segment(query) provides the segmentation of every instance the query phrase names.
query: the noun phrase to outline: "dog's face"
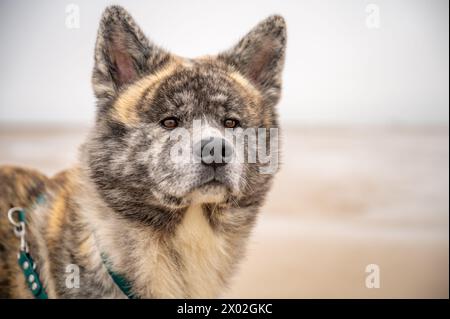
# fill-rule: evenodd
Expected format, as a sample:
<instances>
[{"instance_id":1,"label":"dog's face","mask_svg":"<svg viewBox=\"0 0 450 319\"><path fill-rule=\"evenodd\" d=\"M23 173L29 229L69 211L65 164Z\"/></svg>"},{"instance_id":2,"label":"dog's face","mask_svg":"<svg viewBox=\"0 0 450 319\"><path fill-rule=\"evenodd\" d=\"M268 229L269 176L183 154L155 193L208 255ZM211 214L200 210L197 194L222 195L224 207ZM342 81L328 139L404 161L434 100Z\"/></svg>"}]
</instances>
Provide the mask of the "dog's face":
<instances>
[{"instance_id":1,"label":"dog's face","mask_svg":"<svg viewBox=\"0 0 450 319\"><path fill-rule=\"evenodd\" d=\"M93 84L98 103L96 126L87 147L87 162L90 175L100 191L109 204L120 211L148 205L165 207L171 209L186 207L193 202L238 205L251 205L266 193L272 174L262 173L260 161L248 162L248 151L258 152L261 143L244 142L242 153L236 143L248 130L267 129L265 141L269 141L269 129L277 127L275 104L279 101L286 36L284 20L278 16L269 17L256 27L233 48L217 56L194 59L186 59L175 56L150 43L126 11L118 7L109 7L103 15L96 44Z\"/></svg>"}]
</instances>

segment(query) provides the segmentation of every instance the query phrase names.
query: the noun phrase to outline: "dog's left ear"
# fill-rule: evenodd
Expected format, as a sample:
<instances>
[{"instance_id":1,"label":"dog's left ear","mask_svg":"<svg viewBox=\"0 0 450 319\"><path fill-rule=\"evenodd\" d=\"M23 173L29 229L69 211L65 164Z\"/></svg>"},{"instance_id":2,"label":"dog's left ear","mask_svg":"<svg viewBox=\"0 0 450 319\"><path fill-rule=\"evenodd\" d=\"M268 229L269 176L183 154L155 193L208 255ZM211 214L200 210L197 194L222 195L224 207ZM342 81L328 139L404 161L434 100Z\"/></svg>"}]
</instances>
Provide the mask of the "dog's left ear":
<instances>
[{"instance_id":1,"label":"dog's left ear","mask_svg":"<svg viewBox=\"0 0 450 319\"><path fill-rule=\"evenodd\" d=\"M98 32L95 51L95 63L92 78L94 92L99 101L105 100L107 101L116 96L120 89L138 79L144 75L154 72L162 65L169 60L170 54L161 49L149 41L127 11L119 6L109 6L104 12L102 16Z\"/></svg>"},{"instance_id":2,"label":"dog's left ear","mask_svg":"<svg viewBox=\"0 0 450 319\"><path fill-rule=\"evenodd\" d=\"M276 104L280 98L281 88L281 77L284 64L286 43L286 22L281 16L275 15L267 18L261 22L239 41L239 43L231 49L219 55L218 58L224 60L233 66L252 82L263 94L264 100L268 103L272 105Z\"/></svg>"}]
</instances>

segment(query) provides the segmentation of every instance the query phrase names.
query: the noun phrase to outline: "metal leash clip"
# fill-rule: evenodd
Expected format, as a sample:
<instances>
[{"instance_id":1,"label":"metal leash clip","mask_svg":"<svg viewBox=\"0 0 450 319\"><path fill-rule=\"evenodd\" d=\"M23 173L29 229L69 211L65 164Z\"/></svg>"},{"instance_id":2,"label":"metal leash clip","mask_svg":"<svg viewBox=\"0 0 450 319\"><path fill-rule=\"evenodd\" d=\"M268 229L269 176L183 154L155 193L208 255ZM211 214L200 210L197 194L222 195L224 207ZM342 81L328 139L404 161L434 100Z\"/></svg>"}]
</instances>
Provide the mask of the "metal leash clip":
<instances>
[{"instance_id":1,"label":"metal leash clip","mask_svg":"<svg viewBox=\"0 0 450 319\"><path fill-rule=\"evenodd\" d=\"M23 252L27 252L28 254L28 246L25 239L26 230L25 229L25 214L24 210L20 207L14 207L8 210L8 218L10 222L14 227L14 232L17 237L20 238L20 250ZM14 215L18 215L16 220Z\"/></svg>"},{"instance_id":2,"label":"metal leash clip","mask_svg":"<svg viewBox=\"0 0 450 319\"><path fill-rule=\"evenodd\" d=\"M25 238L26 232L25 225L26 225L25 221L26 217L25 212L22 207L12 207L8 212L8 218L10 222L14 227L14 232L17 237L20 238L20 250L18 254L18 263L24 275L26 284L27 284L32 294L38 299L48 299L48 296L42 283L40 280L39 275L36 269L36 265L29 253L28 245Z\"/></svg>"}]
</instances>

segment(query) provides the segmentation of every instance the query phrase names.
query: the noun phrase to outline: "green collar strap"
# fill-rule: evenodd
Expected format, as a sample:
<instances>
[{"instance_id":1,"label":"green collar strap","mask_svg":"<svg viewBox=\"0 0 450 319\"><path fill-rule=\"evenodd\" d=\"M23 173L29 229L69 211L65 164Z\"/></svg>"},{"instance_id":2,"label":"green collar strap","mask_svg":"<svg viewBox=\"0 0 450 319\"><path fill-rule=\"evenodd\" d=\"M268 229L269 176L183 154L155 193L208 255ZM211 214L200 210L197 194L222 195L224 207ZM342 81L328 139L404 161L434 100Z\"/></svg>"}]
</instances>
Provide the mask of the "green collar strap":
<instances>
[{"instance_id":1,"label":"green collar strap","mask_svg":"<svg viewBox=\"0 0 450 319\"><path fill-rule=\"evenodd\" d=\"M31 257L28 253L24 251L20 251L18 255L18 262L21 269L24 275L26 283L31 292L36 299L48 299L48 296L36 270L36 265Z\"/></svg>"},{"instance_id":2,"label":"green collar strap","mask_svg":"<svg viewBox=\"0 0 450 319\"><path fill-rule=\"evenodd\" d=\"M112 264L108 258L107 258L106 254L103 253L101 254L102 260L109 274L114 282L123 293L130 299L139 299L132 291L132 286L130 282L122 275L117 273L112 270Z\"/></svg>"}]
</instances>

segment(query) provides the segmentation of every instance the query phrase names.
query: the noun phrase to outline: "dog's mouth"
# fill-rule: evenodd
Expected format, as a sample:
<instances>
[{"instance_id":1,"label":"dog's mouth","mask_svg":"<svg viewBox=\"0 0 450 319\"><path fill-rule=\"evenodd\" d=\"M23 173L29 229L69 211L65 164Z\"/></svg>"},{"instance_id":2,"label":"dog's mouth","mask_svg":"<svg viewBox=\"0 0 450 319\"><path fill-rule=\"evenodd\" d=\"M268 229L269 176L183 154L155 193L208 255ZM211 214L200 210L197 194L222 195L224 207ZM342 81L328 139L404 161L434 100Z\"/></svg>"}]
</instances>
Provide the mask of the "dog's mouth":
<instances>
[{"instance_id":1,"label":"dog's mouth","mask_svg":"<svg viewBox=\"0 0 450 319\"><path fill-rule=\"evenodd\" d=\"M196 190L200 190L203 192L214 191L219 188L228 188L227 184L219 178L217 176L213 176L205 180L199 182L197 186L193 189Z\"/></svg>"},{"instance_id":2,"label":"dog's mouth","mask_svg":"<svg viewBox=\"0 0 450 319\"><path fill-rule=\"evenodd\" d=\"M211 181L204 183L197 187L191 192L189 196L191 203L218 203L225 202L227 197L228 190L226 186L221 182L215 180L211 180Z\"/></svg>"},{"instance_id":3,"label":"dog's mouth","mask_svg":"<svg viewBox=\"0 0 450 319\"><path fill-rule=\"evenodd\" d=\"M226 200L227 194L231 192L231 188L226 179L222 178L219 174L213 173L206 177L198 181L198 182L192 189L190 193L190 197L193 202L212 203L224 202Z\"/></svg>"},{"instance_id":4,"label":"dog's mouth","mask_svg":"<svg viewBox=\"0 0 450 319\"><path fill-rule=\"evenodd\" d=\"M195 188L204 188L206 189L211 188L224 187L229 189L231 187L229 179L226 174L222 171L220 172L216 170L215 171L211 171L208 175L201 178Z\"/></svg>"},{"instance_id":5,"label":"dog's mouth","mask_svg":"<svg viewBox=\"0 0 450 319\"><path fill-rule=\"evenodd\" d=\"M227 188L227 185L223 182L215 178L211 180L203 183L198 186L197 188L200 189L205 189L205 190L218 188L223 187Z\"/></svg>"}]
</instances>

